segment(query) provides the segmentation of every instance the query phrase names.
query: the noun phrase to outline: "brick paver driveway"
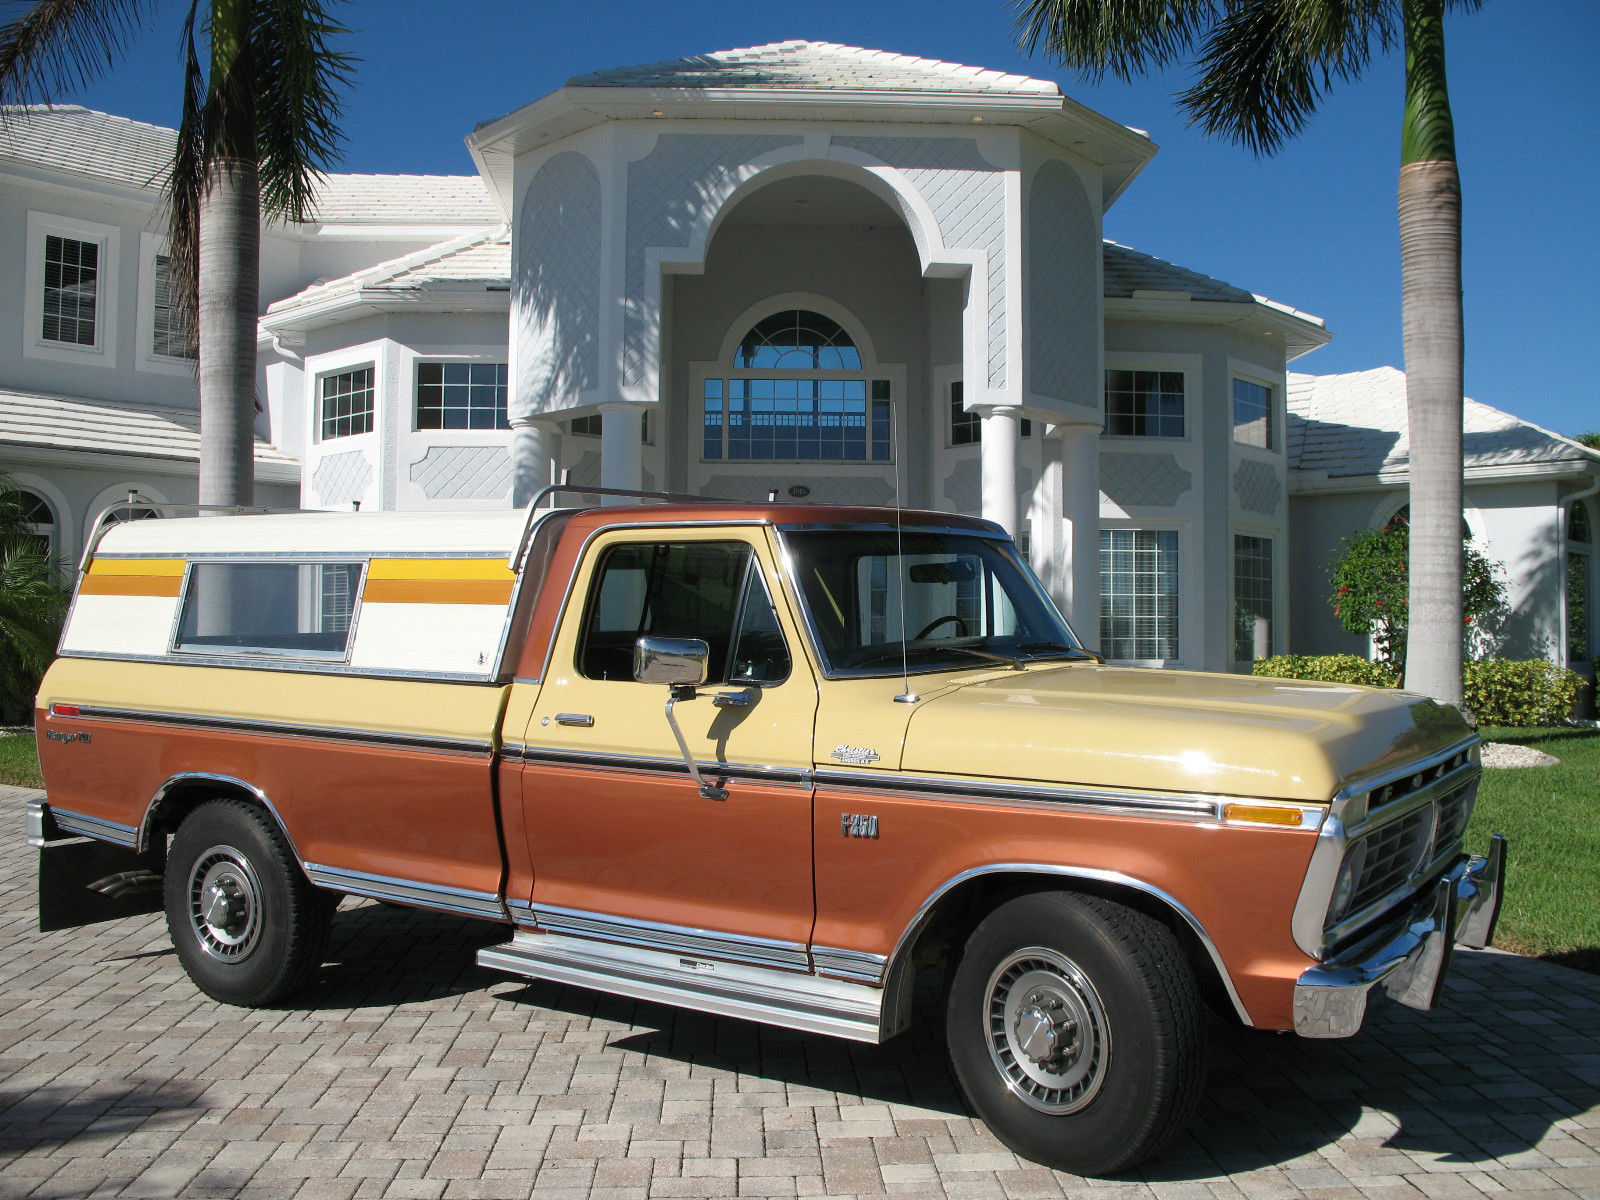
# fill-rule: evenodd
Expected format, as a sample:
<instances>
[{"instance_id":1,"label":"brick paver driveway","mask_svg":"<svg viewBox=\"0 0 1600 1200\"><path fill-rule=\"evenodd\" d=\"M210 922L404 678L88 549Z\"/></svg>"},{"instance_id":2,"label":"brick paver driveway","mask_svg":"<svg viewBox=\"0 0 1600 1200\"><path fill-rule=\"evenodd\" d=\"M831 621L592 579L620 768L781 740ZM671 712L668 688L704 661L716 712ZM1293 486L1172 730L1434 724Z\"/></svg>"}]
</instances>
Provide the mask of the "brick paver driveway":
<instances>
[{"instance_id":1,"label":"brick paver driveway","mask_svg":"<svg viewBox=\"0 0 1600 1200\"><path fill-rule=\"evenodd\" d=\"M1425 1016L1387 1005L1356 1040L1323 1043L1217 1028L1212 1082L1193 1127L1166 1156L1121 1181L1086 1181L1019 1162L966 1113L927 1024L883 1047L859 1046L482 972L472 957L497 931L473 922L348 901L337 917L330 963L296 1008L256 1012L217 1005L190 987L155 916L44 936L34 932L35 855L23 844L20 796L0 798L0 1197L505 1197L913 1195L926 1198L1090 1195L1108 1200L1473 1197L1504 1192L1600 1200L1600 978L1496 953L1461 954L1441 1010Z\"/></svg>"}]
</instances>

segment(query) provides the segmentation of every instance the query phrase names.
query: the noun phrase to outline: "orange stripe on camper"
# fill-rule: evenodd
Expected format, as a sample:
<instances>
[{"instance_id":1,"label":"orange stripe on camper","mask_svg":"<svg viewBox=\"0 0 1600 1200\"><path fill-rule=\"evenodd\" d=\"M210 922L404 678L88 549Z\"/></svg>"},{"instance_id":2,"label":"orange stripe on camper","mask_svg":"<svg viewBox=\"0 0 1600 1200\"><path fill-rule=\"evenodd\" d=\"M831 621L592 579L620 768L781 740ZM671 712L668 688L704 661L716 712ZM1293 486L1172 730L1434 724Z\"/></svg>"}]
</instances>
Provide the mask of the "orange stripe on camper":
<instances>
[{"instance_id":1,"label":"orange stripe on camper","mask_svg":"<svg viewBox=\"0 0 1600 1200\"><path fill-rule=\"evenodd\" d=\"M502 559L420 559L376 558L369 563L363 603L398 603L504 605L509 602L514 576Z\"/></svg>"},{"instance_id":2,"label":"orange stripe on camper","mask_svg":"<svg viewBox=\"0 0 1600 1200\"><path fill-rule=\"evenodd\" d=\"M117 559L95 558L79 587L80 593L94 595L118 595L176 597L180 594L185 566L183 559Z\"/></svg>"}]
</instances>

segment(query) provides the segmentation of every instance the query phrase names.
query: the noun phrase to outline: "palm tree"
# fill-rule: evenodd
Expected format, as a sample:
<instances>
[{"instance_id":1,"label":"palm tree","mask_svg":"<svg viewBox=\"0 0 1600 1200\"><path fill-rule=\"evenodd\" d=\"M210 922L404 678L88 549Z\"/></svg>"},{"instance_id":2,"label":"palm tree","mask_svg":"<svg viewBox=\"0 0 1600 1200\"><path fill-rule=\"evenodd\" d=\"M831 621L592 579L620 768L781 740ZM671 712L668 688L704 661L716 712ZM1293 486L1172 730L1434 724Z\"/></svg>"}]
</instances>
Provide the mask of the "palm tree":
<instances>
[{"instance_id":1,"label":"palm tree","mask_svg":"<svg viewBox=\"0 0 1600 1200\"><path fill-rule=\"evenodd\" d=\"M328 17L329 0L211 0L206 8L191 0L185 28L184 96L175 157L168 183L170 268L178 314L197 338L201 433L199 499L202 504L241 505L253 500L255 358L261 213L300 222L310 215L316 183L342 140L335 126L354 60L330 47L330 40L347 31ZM0 30L0 102L17 102L89 82L109 68L159 6L157 0L38 0ZM209 71L203 67L196 36L209 38Z\"/></svg>"},{"instance_id":2,"label":"palm tree","mask_svg":"<svg viewBox=\"0 0 1600 1200\"><path fill-rule=\"evenodd\" d=\"M1402 278L1402 316L1411 461L1411 543L1407 686L1459 707L1461 703L1461 554L1463 363L1460 189L1445 69L1443 20L1446 3L1473 10L1482 0L1211 0L1016 0L1020 43L1030 53L1037 48L1098 80L1109 72L1125 81L1146 70L1192 59L1200 80L1177 98L1183 110L1207 133L1228 138L1259 154L1271 154L1302 129L1332 82L1357 78L1377 52L1403 45L1406 65L1399 190Z\"/></svg>"}]
</instances>

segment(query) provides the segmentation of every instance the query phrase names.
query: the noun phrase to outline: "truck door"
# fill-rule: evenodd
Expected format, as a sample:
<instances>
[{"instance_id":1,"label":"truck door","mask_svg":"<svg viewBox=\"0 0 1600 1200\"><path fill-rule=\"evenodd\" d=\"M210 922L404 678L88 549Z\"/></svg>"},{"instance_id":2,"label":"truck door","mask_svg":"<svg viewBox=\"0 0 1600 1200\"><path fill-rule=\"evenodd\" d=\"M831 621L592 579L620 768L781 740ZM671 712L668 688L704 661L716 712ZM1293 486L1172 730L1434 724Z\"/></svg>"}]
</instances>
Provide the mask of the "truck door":
<instances>
[{"instance_id":1,"label":"truck door","mask_svg":"<svg viewBox=\"0 0 1600 1200\"><path fill-rule=\"evenodd\" d=\"M533 916L546 929L683 952L805 970L814 912L810 767L817 687L775 576L764 528L620 530L597 537L584 554L527 730L522 793L529 850L534 867ZM633 644L644 634L705 639L710 649L708 683L674 707L684 738L708 782L725 788L725 799L706 799L695 786L664 713L668 688L633 682Z\"/></svg>"}]
</instances>

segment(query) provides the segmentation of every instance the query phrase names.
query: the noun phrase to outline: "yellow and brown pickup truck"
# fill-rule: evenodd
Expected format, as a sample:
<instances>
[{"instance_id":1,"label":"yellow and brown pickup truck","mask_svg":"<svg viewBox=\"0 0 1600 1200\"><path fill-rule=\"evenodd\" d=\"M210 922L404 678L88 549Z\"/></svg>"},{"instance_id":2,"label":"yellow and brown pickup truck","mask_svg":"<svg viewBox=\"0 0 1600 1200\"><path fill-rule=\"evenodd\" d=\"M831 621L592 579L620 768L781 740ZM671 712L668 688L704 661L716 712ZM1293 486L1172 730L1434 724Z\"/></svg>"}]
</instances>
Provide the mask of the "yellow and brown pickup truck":
<instances>
[{"instance_id":1,"label":"yellow and brown pickup truck","mask_svg":"<svg viewBox=\"0 0 1600 1200\"><path fill-rule=\"evenodd\" d=\"M1000 528L949 514L821 506L630 502L485 514L306 514L145 520L114 524L86 555L58 658L40 688L37 725L48 798L30 806L29 839L41 848L41 922L55 927L115 913L158 890L176 950L198 988L243 1006L275 1002L315 975L340 893L469 915L508 926L508 940L478 954L489 967L869 1043L893 1037L937 993L955 1071L972 1105L1006 1143L1035 1160L1082 1173L1108 1173L1154 1153L1194 1111L1204 1073L1203 1003L1253 1027L1332 1038L1357 1033L1374 989L1425 1010L1437 999L1454 944L1487 945L1500 903L1505 845L1478 859L1461 852L1479 776L1478 739L1456 713L1415 695L1336 685L1106 666L1080 644ZM943 990L912 987L922 967L940 968Z\"/></svg>"}]
</instances>

